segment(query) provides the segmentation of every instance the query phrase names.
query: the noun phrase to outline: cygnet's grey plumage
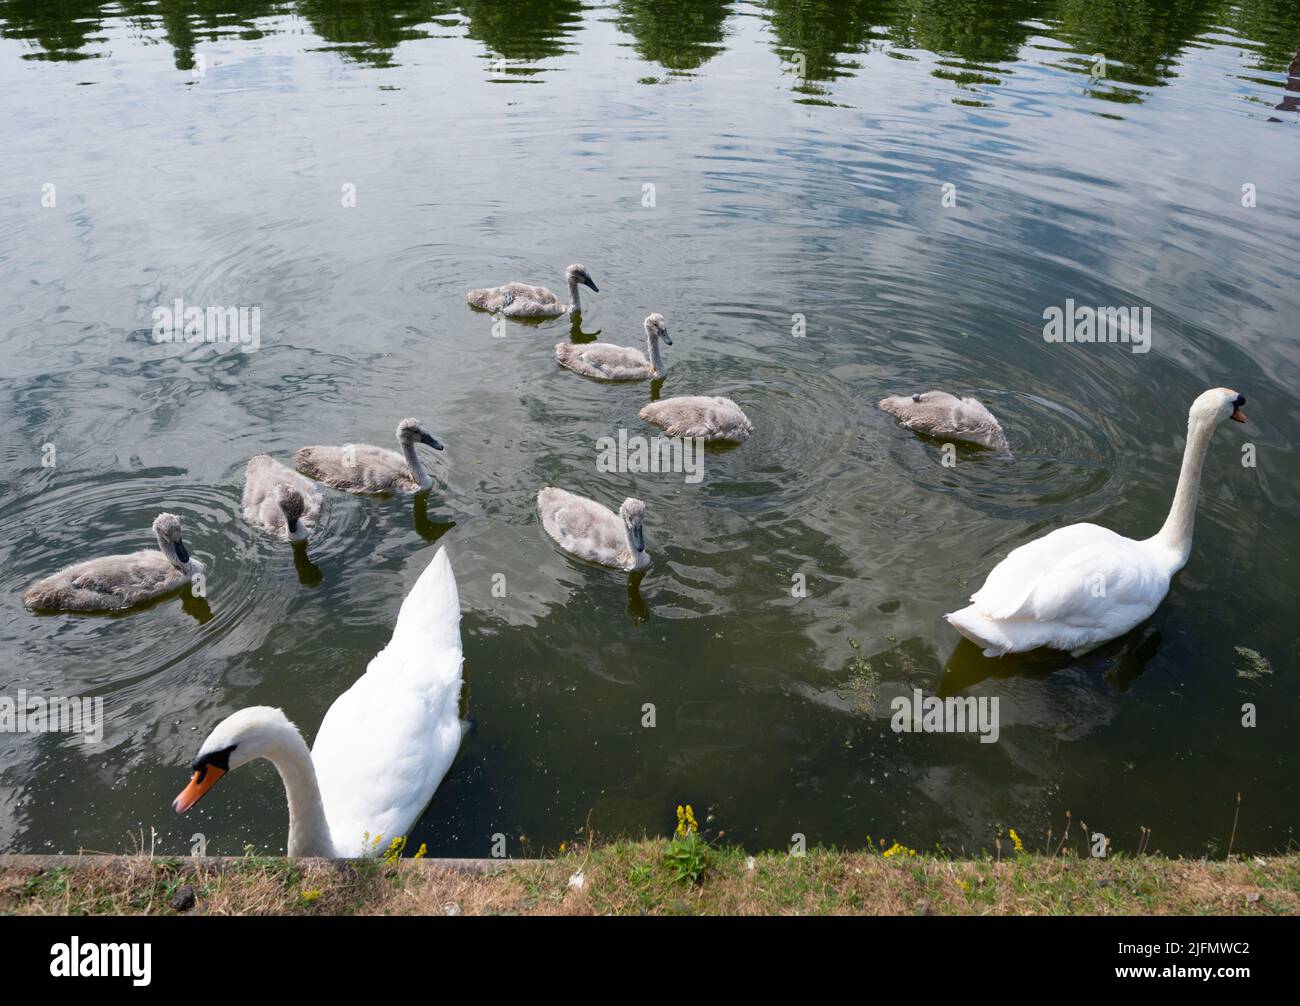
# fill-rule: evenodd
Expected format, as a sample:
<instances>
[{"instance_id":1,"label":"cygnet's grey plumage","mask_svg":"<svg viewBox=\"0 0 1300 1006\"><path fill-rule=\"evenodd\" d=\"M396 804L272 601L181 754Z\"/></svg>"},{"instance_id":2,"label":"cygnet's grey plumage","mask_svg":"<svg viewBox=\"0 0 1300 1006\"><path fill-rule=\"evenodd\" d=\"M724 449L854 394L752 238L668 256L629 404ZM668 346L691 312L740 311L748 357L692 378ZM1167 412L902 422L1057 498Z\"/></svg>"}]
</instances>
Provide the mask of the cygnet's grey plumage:
<instances>
[{"instance_id":1,"label":"cygnet's grey plumage","mask_svg":"<svg viewBox=\"0 0 1300 1006\"><path fill-rule=\"evenodd\" d=\"M907 429L923 433L943 440L967 442L998 450L1010 455L1008 444L1000 424L982 403L973 398L959 398L942 391L932 390L924 393L887 397L879 402L879 408L897 417Z\"/></svg>"},{"instance_id":2,"label":"cygnet's grey plumage","mask_svg":"<svg viewBox=\"0 0 1300 1006\"><path fill-rule=\"evenodd\" d=\"M746 415L732 399L718 396L680 396L649 403L641 409L639 414L642 419L665 430L672 437L700 438L706 441L727 441L744 442L752 433L754 428Z\"/></svg>"},{"instance_id":3,"label":"cygnet's grey plumage","mask_svg":"<svg viewBox=\"0 0 1300 1006\"><path fill-rule=\"evenodd\" d=\"M598 342L582 344L560 343L554 348L557 361L563 366L579 374L598 379L614 381L638 380L663 377L666 371L659 345L660 340L672 346L663 315L653 312L644 321L647 345L647 354L633 348Z\"/></svg>"},{"instance_id":4,"label":"cygnet's grey plumage","mask_svg":"<svg viewBox=\"0 0 1300 1006\"><path fill-rule=\"evenodd\" d=\"M283 540L305 540L316 527L321 511L323 499L315 484L268 455L262 454L251 458L246 467L243 498L244 516L246 520Z\"/></svg>"},{"instance_id":5,"label":"cygnet's grey plumage","mask_svg":"<svg viewBox=\"0 0 1300 1006\"><path fill-rule=\"evenodd\" d=\"M559 316L571 311L576 314L581 312L579 284L587 286L596 293L600 291L584 267L575 263L566 268L565 281L571 303L565 304L548 288L511 281L495 287L471 289L467 294L467 301L472 307L513 318L549 318Z\"/></svg>"},{"instance_id":6,"label":"cygnet's grey plumage","mask_svg":"<svg viewBox=\"0 0 1300 1006\"><path fill-rule=\"evenodd\" d=\"M417 440L437 450L443 450L442 444L426 431L417 419L407 417L399 423L396 436L402 453L370 445L348 444L337 446L305 446L295 452L294 461L300 471L335 488L359 494L393 493L410 495L429 489L433 483L432 477L424 468L415 450Z\"/></svg>"},{"instance_id":7,"label":"cygnet's grey plumage","mask_svg":"<svg viewBox=\"0 0 1300 1006\"><path fill-rule=\"evenodd\" d=\"M176 590L190 583L193 577L205 571L203 563L189 555L183 542L179 518L169 513L161 513L152 524L158 547L124 555L101 557L73 564L32 584L23 594L23 602L29 609L90 612L127 609Z\"/></svg>"},{"instance_id":8,"label":"cygnet's grey plumage","mask_svg":"<svg viewBox=\"0 0 1300 1006\"><path fill-rule=\"evenodd\" d=\"M546 487L538 492L537 507L543 528L564 550L583 559L626 571L638 570L650 564L650 557L645 547L643 524L645 505L640 499L629 498L624 501L617 514L593 500L553 487Z\"/></svg>"}]
</instances>

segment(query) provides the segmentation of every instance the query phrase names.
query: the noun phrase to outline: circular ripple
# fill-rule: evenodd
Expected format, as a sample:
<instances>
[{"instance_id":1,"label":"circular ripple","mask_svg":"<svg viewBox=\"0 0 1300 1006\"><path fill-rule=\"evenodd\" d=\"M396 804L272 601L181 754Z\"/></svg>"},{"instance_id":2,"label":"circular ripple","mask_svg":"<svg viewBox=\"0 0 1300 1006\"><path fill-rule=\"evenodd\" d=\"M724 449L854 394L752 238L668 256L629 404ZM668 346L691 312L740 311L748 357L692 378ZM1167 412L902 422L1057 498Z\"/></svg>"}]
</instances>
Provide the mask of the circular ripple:
<instances>
[{"instance_id":1,"label":"circular ripple","mask_svg":"<svg viewBox=\"0 0 1300 1006\"><path fill-rule=\"evenodd\" d=\"M875 409L872 427L896 427L891 437L886 429L878 431L892 468L922 491L959 494L966 504L994 516L1020 520L1058 511L1065 504L1103 491L1114 476L1119 459L1103 425L1086 419L1070 406L1038 396L982 389L973 393L997 416L1007 436L1012 456L975 446L954 443L955 452L947 452L943 441L908 431L887 414Z\"/></svg>"},{"instance_id":2,"label":"circular ripple","mask_svg":"<svg viewBox=\"0 0 1300 1006\"><path fill-rule=\"evenodd\" d=\"M125 613L31 615L20 621L26 643L39 651L43 642L58 637L60 661L101 660L105 646L113 647L112 677L137 677L175 663L215 638L240 631L255 607L275 618L266 605L284 607L284 599L265 601L258 588L266 578L265 555L234 527L237 500L231 487L195 485L174 469L153 469L105 478L95 482L52 482L46 488L20 498L0 512L0 535L6 543L0 586L6 604L21 607L21 591L33 581L81 560L157 547L150 525L159 512L168 511L180 517L187 548L207 566L206 597L195 597L187 588Z\"/></svg>"}]
</instances>

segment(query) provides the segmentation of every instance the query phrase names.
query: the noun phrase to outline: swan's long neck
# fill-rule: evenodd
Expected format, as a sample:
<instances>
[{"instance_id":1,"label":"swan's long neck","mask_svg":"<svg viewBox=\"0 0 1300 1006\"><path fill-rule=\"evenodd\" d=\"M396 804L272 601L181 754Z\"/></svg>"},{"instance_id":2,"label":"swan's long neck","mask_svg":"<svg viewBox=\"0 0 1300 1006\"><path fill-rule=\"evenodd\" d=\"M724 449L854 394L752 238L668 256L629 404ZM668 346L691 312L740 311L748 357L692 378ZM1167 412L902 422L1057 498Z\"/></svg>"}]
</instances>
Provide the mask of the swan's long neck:
<instances>
[{"instance_id":1,"label":"swan's long neck","mask_svg":"<svg viewBox=\"0 0 1300 1006\"><path fill-rule=\"evenodd\" d=\"M266 755L279 772L285 788L289 814L289 828L287 854L291 857L327 857L333 859L336 855L310 751L297 728L287 725L273 754Z\"/></svg>"},{"instance_id":2,"label":"swan's long neck","mask_svg":"<svg viewBox=\"0 0 1300 1006\"><path fill-rule=\"evenodd\" d=\"M432 478L423 466L417 453L414 440L400 439L399 441L404 458L416 482L423 488L428 488L432 483Z\"/></svg>"},{"instance_id":3,"label":"swan's long neck","mask_svg":"<svg viewBox=\"0 0 1300 1006\"><path fill-rule=\"evenodd\" d=\"M649 358L653 369L656 374L662 375L665 371L661 354L660 341L653 331L647 328L647 345Z\"/></svg>"},{"instance_id":4,"label":"swan's long neck","mask_svg":"<svg viewBox=\"0 0 1300 1006\"><path fill-rule=\"evenodd\" d=\"M1176 558L1174 571L1183 568L1191 552L1196 507L1205 459L1214 427L1213 423L1197 418L1190 421L1180 475L1170 510L1162 529L1149 542L1173 553Z\"/></svg>"},{"instance_id":5,"label":"swan's long neck","mask_svg":"<svg viewBox=\"0 0 1300 1006\"><path fill-rule=\"evenodd\" d=\"M581 303L579 289L579 282L576 276L567 276L567 283L570 301L570 313L581 313Z\"/></svg>"}]
</instances>

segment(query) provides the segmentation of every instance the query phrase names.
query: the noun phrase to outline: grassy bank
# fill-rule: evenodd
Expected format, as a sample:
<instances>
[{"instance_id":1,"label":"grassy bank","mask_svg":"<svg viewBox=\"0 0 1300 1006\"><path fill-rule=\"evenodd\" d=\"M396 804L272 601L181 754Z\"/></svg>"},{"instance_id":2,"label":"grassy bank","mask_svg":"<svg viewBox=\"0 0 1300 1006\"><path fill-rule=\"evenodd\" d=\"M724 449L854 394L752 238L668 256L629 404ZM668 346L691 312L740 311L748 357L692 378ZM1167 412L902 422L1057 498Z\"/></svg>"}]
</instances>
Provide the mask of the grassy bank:
<instances>
[{"instance_id":1,"label":"grassy bank","mask_svg":"<svg viewBox=\"0 0 1300 1006\"><path fill-rule=\"evenodd\" d=\"M252 914L329 915L348 914L823 914L1300 914L1300 855L1243 858L1230 861L1173 860L1155 856L1101 860L1023 855L1004 860L958 860L922 855L811 850L801 858L777 852L750 857L740 850L686 850L662 840L642 840L577 850L546 860L487 863L419 860L339 862L258 857L192 860L142 856L0 857L0 914Z\"/></svg>"}]
</instances>

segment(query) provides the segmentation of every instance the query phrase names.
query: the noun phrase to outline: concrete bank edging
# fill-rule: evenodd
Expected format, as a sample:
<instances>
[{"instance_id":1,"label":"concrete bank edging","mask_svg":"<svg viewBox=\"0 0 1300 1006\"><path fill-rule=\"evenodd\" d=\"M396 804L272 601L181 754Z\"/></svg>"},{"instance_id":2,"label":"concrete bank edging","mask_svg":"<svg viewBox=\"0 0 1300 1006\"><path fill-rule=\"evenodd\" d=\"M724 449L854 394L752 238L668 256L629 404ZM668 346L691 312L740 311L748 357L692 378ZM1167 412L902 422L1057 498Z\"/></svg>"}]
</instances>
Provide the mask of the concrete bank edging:
<instances>
[{"instance_id":1,"label":"concrete bank edging","mask_svg":"<svg viewBox=\"0 0 1300 1006\"><path fill-rule=\"evenodd\" d=\"M244 865L256 864L260 860L286 858L277 856L180 856L174 857L92 853L72 855L0 854L0 870L9 869L36 871L55 869L75 869L108 865L116 868L145 867L166 863L183 872L193 872L200 869L222 872ZM545 861L536 859L413 858L404 857L398 861L404 865L428 870L476 875L487 874L522 865L535 865ZM378 862L378 860L356 860L309 857L294 859L294 863L302 865L327 866L343 869L362 862Z\"/></svg>"}]
</instances>

